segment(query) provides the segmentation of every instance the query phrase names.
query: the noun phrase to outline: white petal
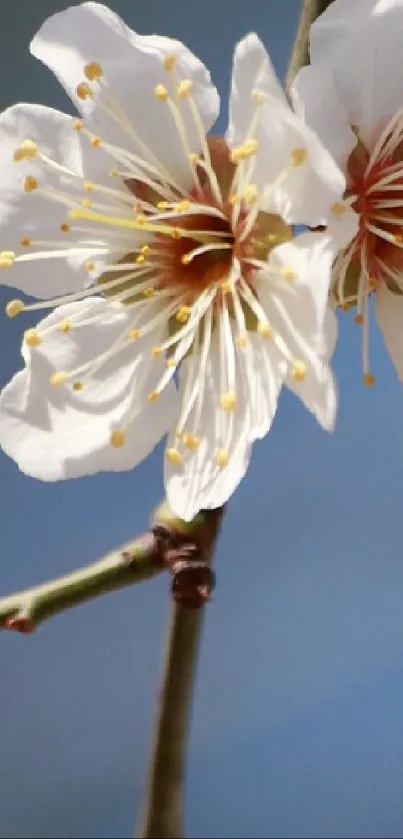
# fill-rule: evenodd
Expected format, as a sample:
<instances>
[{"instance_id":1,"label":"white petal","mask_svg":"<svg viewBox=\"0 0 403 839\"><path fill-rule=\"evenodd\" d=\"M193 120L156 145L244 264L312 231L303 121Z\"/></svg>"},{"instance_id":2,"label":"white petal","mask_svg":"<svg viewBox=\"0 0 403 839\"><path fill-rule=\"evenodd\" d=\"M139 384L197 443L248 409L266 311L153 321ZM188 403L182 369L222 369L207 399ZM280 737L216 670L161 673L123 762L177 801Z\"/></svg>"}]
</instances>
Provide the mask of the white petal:
<instances>
[{"instance_id":1,"label":"white petal","mask_svg":"<svg viewBox=\"0 0 403 839\"><path fill-rule=\"evenodd\" d=\"M48 326L66 318L98 316L98 320L90 325L75 326L66 334L55 332L44 337L41 346L32 350L24 348L27 365L25 370L17 374L2 393L0 400L0 443L5 452L13 458L24 473L45 481L53 481L92 474L101 471L117 471L131 469L149 453L175 420L177 408L175 387L171 384L167 387L157 403L150 403L146 395L154 389L163 369L163 364L157 359L151 361L151 338L145 338L120 352L87 379L80 377L84 383L83 391L72 390L73 380L60 387L51 386L49 378L54 370L67 371L106 350L132 324L132 318L127 310L95 297L79 303L62 306L42 322L41 326ZM131 423L127 430L125 444L120 448L113 448L110 443L111 432L122 427L130 411ZM161 336L153 335L157 342Z\"/></svg>"},{"instance_id":2,"label":"white petal","mask_svg":"<svg viewBox=\"0 0 403 839\"><path fill-rule=\"evenodd\" d=\"M273 282L266 282L263 277L258 284L258 297L266 312L270 324L284 340L295 361L301 361L306 365L307 375L303 381L297 382L289 375L286 383L299 397L326 430L332 430L335 420L337 404L336 388L333 376L326 362L332 351L335 340L335 321L329 312L327 304L331 270L334 253L332 240L325 234L305 233L295 240L274 250L269 264L273 267L294 270L297 276L295 280L279 279Z\"/></svg>"},{"instance_id":3,"label":"white petal","mask_svg":"<svg viewBox=\"0 0 403 839\"><path fill-rule=\"evenodd\" d=\"M345 178L336 163L314 133L289 106L282 91L265 48L256 35L252 35L239 43L235 51L230 108L230 117L227 138L231 146L238 146L251 136L251 125L253 117L259 107L259 118L256 129L252 133L258 144L253 180L261 191L261 206L268 211L276 211L290 223L301 223L314 226L327 218L329 208L342 194L345 188ZM302 165L291 167L293 153L302 149L306 151L306 158ZM259 90L264 96L264 104L258 106L252 97L253 90ZM276 180L280 178L282 182L275 188ZM287 171L287 177L281 177Z\"/></svg>"},{"instance_id":4,"label":"white petal","mask_svg":"<svg viewBox=\"0 0 403 839\"><path fill-rule=\"evenodd\" d=\"M101 94L94 85L95 100L82 101L76 97L76 86L84 80L84 66L95 61L101 64L107 86L128 117L129 121L142 141L167 168L178 176L189 173L185 153L174 121L166 103L157 100L154 92L157 85L162 84L172 93L178 103L187 128L191 152L198 152L201 148L188 103L177 99L175 89L179 81L186 78L192 81L192 93L197 104L205 131L209 130L217 118L219 107L219 97L208 72L199 59L179 41L154 35L142 36L134 32L112 11L100 3L87 2L67 9L48 18L31 43L31 52L51 69L82 112L94 120L103 139L126 148L131 141L131 151L138 152L128 132L116 123L95 104ZM175 55L177 60L175 75L164 69L163 60L168 55Z\"/></svg>"},{"instance_id":5,"label":"white petal","mask_svg":"<svg viewBox=\"0 0 403 839\"><path fill-rule=\"evenodd\" d=\"M169 503L178 515L185 520L191 520L200 509L215 508L226 502L238 486L248 467L253 440L261 437L268 431L276 410L278 395L284 376L284 367L274 351L268 359L263 357L265 352L261 339L256 336L252 337L249 347L248 364L243 350L239 352L237 387L237 404L235 410L224 418L230 425L228 440L224 442L221 435L220 382L220 356L217 338L213 337L207 370L201 417L198 428L193 429L194 410L190 415L186 426L190 433L195 432L201 439L199 448L190 450L180 445L173 434L167 447L180 447L180 452L183 456L183 466L175 466L166 460L165 481ZM229 462L225 467L219 467L216 462L216 452L223 447L228 448ZM187 373L190 362L186 361L181 372L180 396L182 397Z\"/></svg>"},{"instance_id":6,"label":"white petal","mask_svg":"<svg viewBox=\"0 0 403 839\"><path fill-rule=\"evenodd\" d=\"M403 56L401 46L401 26L403 7L403 0L362 0L352 3L347 0L338 0L316 21L311 30L311 64L327 68L333 75L340 101L347 112L350 124L358 126L363 140L370 145L375 132L384 127L385 122L402 107L401 79L403 70Z\"/></svg>"},{"instance_id":7,"label":"white petal","mask_svg":"<svg viewBox=\"0 0 403 839\"><path fill-rule=\"evenodd\" d=\"M343 170L350 154L356 144L357 139L349 124L347 114L341 104L336 92L331 74L324 67L308 66L301 69L294 80L291 93L293 105L296 112L317 134L323 143Z\"/></svg>"},{"instance_id":8,"label":"white petal","mask_svg":"<svg viewBox=\"0 0 403 839\"><path fill-rule=\"evenodd\" d=\"M375 316L382 334L385 345L397 372L400 381L403 382L403 298L399 295L393 294L383 285L377 290L375 306Z\"/></svg>"},{"instance_id":9,"label":"white petal","mask_svg":"<svg viewBox=\"0 0 403 839\"><path fill-rule=\"evenodd\" d=\"M98 159L87 140L73 129L73 119L60 112L38 105L20 104L7 110L0 116L0 143L1 147L0 170L1 187L0 194L0 250L27 254L30 249L21 248L21 238L26 237L40 241L59 241L65 237L67 248L72 234L63 234L59 226L67 221L68 207L41 195L35 190L29 193L24 192L23 181L25 176L32 175L37 179L39 186L66 190L80 202L83 197L82 178L101 180L102 152ZM93 250L89 249L82 256L71 258L46 259L17 263L12 268L1 270L0 277L2 284L11 285L35 297L51 297L85 287L88 282L88 275L81 266L92 256ZM26 138L34 141L41 152L77 174L79 178L76 182L43 170L35 164L35 160L17 162L13 161L13 153Z\"/></svg>"}]
</instances>

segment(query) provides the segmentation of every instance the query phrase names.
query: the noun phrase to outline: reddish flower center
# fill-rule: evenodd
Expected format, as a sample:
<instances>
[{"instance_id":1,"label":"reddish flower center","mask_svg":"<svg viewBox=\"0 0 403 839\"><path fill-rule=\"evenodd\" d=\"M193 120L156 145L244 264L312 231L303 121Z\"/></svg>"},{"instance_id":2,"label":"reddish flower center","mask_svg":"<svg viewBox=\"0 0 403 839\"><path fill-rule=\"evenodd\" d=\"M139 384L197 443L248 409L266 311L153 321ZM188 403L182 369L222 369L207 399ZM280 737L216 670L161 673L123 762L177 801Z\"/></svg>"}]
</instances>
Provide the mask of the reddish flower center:
<instances>
[{"instance_id":1,"label":"reddish flower center","mask_svg":"<svg viewBox=\"0 0 403 839\"><path fill-rule=\"evenodd\" d=\"M377 154L375 144L371 153L360 140L350 156L347 175L348 183L347 195L352 198L352 206L359 215L359 230L355 240L350 269L351 278L363 270L374 288L384 280L393 291L398 291L396 275L401 273L403 268L403 141L393 142L393 131L384 133L384 139Z\"/></svg>"}]
</instances>

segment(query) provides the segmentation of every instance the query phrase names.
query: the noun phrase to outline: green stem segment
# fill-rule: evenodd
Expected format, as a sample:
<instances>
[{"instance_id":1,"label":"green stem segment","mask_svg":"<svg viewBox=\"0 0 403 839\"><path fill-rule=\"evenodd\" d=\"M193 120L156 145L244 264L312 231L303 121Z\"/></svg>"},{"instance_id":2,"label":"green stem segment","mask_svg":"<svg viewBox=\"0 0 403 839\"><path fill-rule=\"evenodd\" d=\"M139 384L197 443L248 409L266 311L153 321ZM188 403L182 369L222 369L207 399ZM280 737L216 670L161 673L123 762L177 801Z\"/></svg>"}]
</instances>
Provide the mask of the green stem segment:
<instances>
[{"instance_id":1,"label":"green stem segment","mask_svg":"<svg viewBox=\"0 0 403 839\"><path fill-rule=\"evenodd\" d=\"M289 61L285 84L285 89L288 95L295 77L300 69L304 66L309 63L309 37L310 27L317 17L326 10L333 0L303 0L301 12L297 32Z\"/></svg>"},{"instance_id":2,"label":"green stem segment","mask_svg":"<svg viewBox=\"0 0 403 839\"><path fill-rule=\"evenodd\" d=\"M139 835L143 838L154 837L158 839L180 839L184 836L183 819L183 791L185 776L186 753L194 684L204 609L189 609L173 602L169 626L160 703L157 714L145 809L143 820Z\"/></svg>"},{"instance_id":3,"label":"green stem segment","mask_svg":"<svg viewBox=\"0 0 403 839\"><path fill-rule=\"evenodd\" d=\"M180 839L184 836L183 813L183 798L186 767L186 758L193 694L204 613L204 608L190 609L173 602L166 646L162 683L148 778L145 806L139 833L140 839ZM191 537L198 546L206 561L210 564L222 519L224 508L201 513L203 520Z\"/></svg>"},{"instance_id":4,"label":"green stem segment","mask_svg":"<svg viewBox=\"0 0 403 839\"><path fill-rule=\"evenodd\" d=\"M134 541L110 553L96 562L84 568L48 583L28 589L0 600L0 628L11 629L27 634L33 631L44 620L65 610L108 592L149 579L165 568L160 561L160 549L157 541L152 533L148 533Z\"/></svg>"}]
</instances>

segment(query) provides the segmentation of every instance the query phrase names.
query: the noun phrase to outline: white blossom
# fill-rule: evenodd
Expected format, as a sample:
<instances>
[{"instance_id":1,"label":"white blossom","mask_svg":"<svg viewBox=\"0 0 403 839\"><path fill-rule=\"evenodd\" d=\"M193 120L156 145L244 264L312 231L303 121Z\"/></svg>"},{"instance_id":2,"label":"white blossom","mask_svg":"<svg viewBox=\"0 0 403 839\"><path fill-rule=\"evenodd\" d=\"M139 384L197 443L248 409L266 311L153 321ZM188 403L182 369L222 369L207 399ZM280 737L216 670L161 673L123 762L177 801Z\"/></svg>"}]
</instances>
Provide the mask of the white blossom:
<instances>
[{"instance_id":1,"label":"white blossom","mask_svg":"<svg viewBox=\"0 0 403 839\"><path fill-rule=\"evenodd\" d=\"M208 135L219 111L219 97L203 64L181 43L165 37L136 35L107 7L90 1L50 17L31 43L31 52L54 72L81 112L81 120L38 105L16 105L0 118L1 186L0 198L1 278L40 302L9 301L7 315L51 309L51 313L25 332L22 353L26 365L3 391L0 402L0 443L25 473L50 482L106 470L132 469L167 433L165 480L169 502L179 516L190 520L199 509L219 506L229 498L246 471L253 442L269 432L283 382L295 391L326 429L332 429L336 410L335 384L327 363L334 341L334 322L327 306L332 260L354 231L354 215L341 200L346 180L316 136L290 108L258 36L249 34L235 49L227 139ZM316 225L328 224L325 233L305 232L293 239L292 224Z\"/></svg>"},{"instance_id":2,"label":"white blossom","mask_svg":"<svg viewBox=\"0 0 403 839\"><path fill-rule=\"evenodd\" d=\"M403 381L403 92L402 82L403 62L402 40L403 0L335 0L313 25L311 31L311 66L300 71L294 84L293 99L297 111L317 132L345 173L347 182L345 199L359 216L359 226L355 238L337 257L334 267L333 297L343 309L356 308L355 320L362 328L362 347L364 382L371 387L376 380L370 369L369 347L370 297L374 298L375 315L386 345L399 377Z\"/></svg>"}]
</instances>

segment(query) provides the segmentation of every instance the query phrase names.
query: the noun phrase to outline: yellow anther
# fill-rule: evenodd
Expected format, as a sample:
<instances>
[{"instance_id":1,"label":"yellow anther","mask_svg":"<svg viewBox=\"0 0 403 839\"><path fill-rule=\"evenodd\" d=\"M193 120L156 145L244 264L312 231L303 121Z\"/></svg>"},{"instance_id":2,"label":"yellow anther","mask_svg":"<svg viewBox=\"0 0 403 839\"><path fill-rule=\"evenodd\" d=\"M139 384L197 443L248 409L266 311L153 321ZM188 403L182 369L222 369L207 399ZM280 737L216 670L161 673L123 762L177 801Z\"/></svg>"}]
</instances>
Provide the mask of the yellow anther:
<instances>
[{"instance_id":1,"label":"yellow anther","mask_svg":"<svg viewBox=\"0 0 403 839\"><path fill-rule=\"evenodd\" d=\"M238 205L240 203L241 199L239 195L235 194L231 194L228 199L229 204L232 206Z\"/></svg>"},{"instance_id":2,"label":"yellow anther","mask_svg":"<svg viewBox=\"0 0 403 839\"><path fill-rule=\"evenodd\" d=\"M199 446L201 441L199 436L192 434L183 434L182 439L183 445L190 450L196 450Z\"/></svg>"},{"instance_id":3,"label":"yellow anther","mask_svg":"<svg viewBox=\"0 0 403 839\"><path fill-rule=\"evenodd\" d=\"M129 339L134 341L139 339L140 338L142 334L140 330L136 329L133 329L129 331L128 336Z\"/></svg>"},{"instance_id":4,"label":"yellow anther","mask_svg":"<svg viewBox=\"0 0 403 839\"><path fill-rule=\"evenodd\" d=\"M233 392L226 392L228 393L221 394L220 401L221 408L226 411L233 411L235 408L237 403L236 394Z\"/></svg>"},{"instance_id":5,"label":"yellow anther","mask_svg":"<svg viewBox=\"0 0 403 839\"><path fill-rule=\"evenodd\" d=\"M33 191L37 189L38 187L38 182L36 178L32 176L29 175L24 178L23 183L23 187L24 191L28 193Z\"/></svg>"},{"instance_id":6,"label":"yellow anther","mask_svg":"<svg viewBox=\"0 0 403 839\"><path fill-rule=\"evenodd\" d=\"M289 268L282 268L281 271L281 276L285 279L289 281L293 281L297 279L298 276L296 272Z\"/></svg>"},{"instance_id":7,"label":"yellow anther","mask_svg":"<svg viewBox=\"0 0 403 839\"><path fill-rule=\"evenodd\" d=\"M113 168L109 173L111 177L119 177L119 171L115 168Z\"/></svg>"},{"instance_id":8,"label":"yellow anther","mask_svg":"<svg viewBox=\"0 0 403 839\"><path fill-rule=\"evenodd\" d=\"M179 84L177 88L177 93L180 98L185 99L188 97L192 89L192 81L189 79L183 79Z\"/></svg>"},{"instance_id":9,"label":"yellow anther","mask_svg":"<svg viewBox=\"0 0 403 839\"><path fill-rule=\"evenodd\" d=\"M259 322L257 326L257 330L259 334L261 334L263 338L271 339L273 336L273 329L267 323L263 322Z\"/></svg>"},{"instance_id":10,"label":"yellow anther","mask_svg":"<svg viewBox=\"0 0 403 839\"><path fill-rule=\"evenodd\" d=\"M41 339L36 329L27 329L24 334L24 341L26 345L32 348L38 347L41 343Z\"/></svg>"},{"instance_id":11,"label":"yellow anther","mask_svg":"<svg viewBox=\"0 0 403 839\"><path fill-rule=\"evenodd\" d=\"M143 297L148 298L150 298L154 296L154 289L155 288L149 287L143 290Z\"/></svg>"},{"instance_id":12,"label":"yellow anther","mask_svg":"<svg viewBox=\"0 0 403 839\"><path fill-rule=\"evenodd\" d=\"M255 202L257 200L258 196L258 190L256 186L257 185L251 184L244 190L243 196L244 200L247 204L251 204Z\"/></svg>"},{"instance_id":13,"label":"yellow anther","mask_svg":"<svg viewBox=\"0 0 403 839\"><path fill-rule=\"evenodd\" d=\"M395 234L393 237L393 242L397 245L403 245L403 236L400 234Z\"/></svg>"},{"instance_id":14,"label":"yellow anther","mask_svg":"<svg viewBox=\"0 0 403 839\"><path fill-rule=\"evenodd\" d=\"M150 246L147 244L146 244L142 246L140 250L141 254L145 256L149 255L149 254L151 250Z\"/></svg>"},{"instance_id":15,"label":"yellow anther","mask_svg":"<svg viewBox=\"0 0 403 839\"><path fill-rule=\"evenodd\" d=\"M87 209L89 209L92 207L92 203L90 199L86 198L87 199L83 199L81 203L81 206Z\"/></svg>"},{"instance_id":16,"label":"yellow anther","mask_svg":"<svg viewBox=\"0 0 403 839\"><path fill-rule=\"evenodd\" d=\"M155 87L154 92L157 99L164 102L168 100L169 96L168 92L164 85L160 84L159 84Z\"/></svg>"},{"instance_id":17,"label":"yellow anther","mask_svg":"<svg viewBox=\"0 0 403 839\"><path fill-rule=\"evenodd\" d=\"M115 429L110 436L110 443L113 448L122 448L126 441L126 436L125 432L121 429Z\"/></svg>"},{"instance_id":18,"label":"yellow anther","mask_svg":"<svg viewBox=\"0 0 403 839\"><path fill-rule=\"evenodd\" d=\"M341 307L344 312L346 312L350 311L353 305L352 303L345 302L347 303L341 303Z\"/></svg>"},{"instance_id":19,"label":"yellow anther","mask_svg":"<svg viewBox=\"0 0 403 839\"><path fill-rule=\"evenodd\" d=\"M188 200L183 200L177 204L175 209L179 212L185 212L190 208L191 204L192 203Z\"/></svg>"},{"instance_id":20,"label":"yellow anther","mask_svg":"<svg viewBox=\"0 0 403 839\"><path fill-rule=\"evenodd\" d=\"M141 264L145 263L146 259L146 257L144 254L140 253L136 258L136 264Z\"/></svg>"},{"instance_id":21,"label":"yellow anther","mask_svg":"<svg viewBox=\"0 0 403 839\"><path fill-rule=\"evenodd\" d=\"M96 267L94 262L90 260L88 260L85 264L85 270L90 273L94 271Z\"/></svg>"},{"instance_id":22,"label":"yellow anther","mask_svg":"<svg viewBox=\"0 0 403 839\"><path fill-rule=\"evenodd\" d=\"M248 344L248 339L247 335L243 335L241 334L236 337L235 341L238 347L242 349L246 347Z\"/></svg>"},{"instance_id":23,"label":"yellow anther","mask_svg":"<svg viewBox=\"0 0 403 839\"><path fill-rule=\"evenodd\" d=\"M24 247L30 247L32 244L32 239L28 237L23 237L20 241L21 246Z\"/></svg>"},{"instance_id":24,"label":"yellow anther","mask_svg":"<svg viewBox=\"0 0 403 839\"><path fill-rule=\"evenodd\" d=\"M173 71L176 65L177 58L174 54L170 54L165 56L163 62L164 69L170 72Z\"/></svg>"},{"instance_id":25,"label":"yellow anther","mask_svg":"<svg viewBox=\"0 0 403 839\"><path fill-rule=\"evenodd\" d=\"M77 119L73 121L73 129L77 131L81 131L83 129L84 125L83 121Z\"/></svg>"},{"instance_id":26,"label":"yellow anther","mask_svg":"<svg viewBox=\"0 0 403 839\"><path fill-rule=\"evenodd\" d=\"M306 378L307 372L307 368L304 362L300 360L296 360L293 364L292 368L291 373L292 378L297 382L302 382Z\"/></svg>"},{"instance_id":27,"label":"yellow anther","mask_svg":"<svg viewBox=\"0 0 403 839\"><path fill-rule=\"evenodd\" d=\"M24 305L23 300L15 299L10 301L7 305L5 310L6 314L9 318L13 318L20 314L24 309Z\"/></svg>"},{"instance_id":28,"label":"yellow anther","mask_svg":"<svg viewBox=\"0 0 403 839\"><path fill-rule=\"evenodd\" d=\"M375 384L375 376L368 372L363 374L363 378L364 384L368 387L373 387Z\"/></svg>"},{"instance_id":29,"label":"yellow anther","mask_svg":"<svg viewBox=\"0 0 403 839\"><path fill-rule=\"evenodd\" d=\"M12 251L4 251L0 253L0 268L7 268L11 267L14 263L16 258L16 254Z\"/></svg>"},{"instance_id":30,"label":"yellow anther","mask_svg":"<svg viewBox=\"0 0 403 839\"><path fill-rule=\"evenodd\" d=\"M90 98L93 98L93 93L90 87L86 82L81 82L76 88L76 93L79 99L84 101Z\"/></svg>"},{"instance_id":31,"label":"yellow anther","mask_svg":"<svg viewBox=\"0 0 403 839\"><path fill-rule=\"evenodd\" d=\"M148 401L153 403L157 401L158 401L160 395L158 391L154 390L148 394Z\"/></svg>"},{"instance_id":32,"label":"yellow anther","mask_svg":"<svg viewBox=\"0 0 403 839\"><path fill-rule=\"evenodd\" d=\"M91 140L91 146L95 148L99 148L101 145L101 138L98 136L93 136Z\"/></svg>"},{"instance_id":33,"label":"yellow anther","mask_svg":"<svg viewBox=\"0 0 403 839\"><path fill-rule=\"evenodd\" d=\"M293 167L298 167L302 165L306 162L307 156L308 156L306 148L300 147L302 148L296 148L292 150L291 155L291 159Z\"/></svg>"},{"instance_id":34,"label":"yellow anther","mask_svg":"<svg viewBox=\"0 0 403 839\"><path fill-rule=\"evenodd\" d=\"M36 143L31 140L25 139L21 144L15 151L13 155L14 161L19 162L23 160L31 160L36 157L38 149Z\"/></svg>"},{"instance_id":35,"label":"yellow anther","mask_svg":"<svg viewBox=\"0 0 403 839\"><path fill-rule=\"evenodd\" d=\"M377 281L376 277L370 277L368 281L368 288L369 292L370 292L374 291L377 287Z\"/></svg>"},{"instance_id":36,"label":"yellow anther","mask_svg":"<svg viewBox=\"0 0 403 839\"><path fill-rule=\"evenodd\" d=\"M183 236L182 235L180 228L176 227L174 227L172 228L171 237L174 239L179 239Z\"/></svg>"},{"instance_id":37,"label":"yellow anther","mask_svg":"<svg viewBox=\"0 0 403 839\"><path fill-rule=\"evenodd\" d=\"M169 358L166 360L166 364L167 368L176 368L177 364L176 360L173 358Z\"/></svg>"},{"instance_id":38,"label":"yellow anther","mask_svg":"<svg viewBox=\"0 0 403 839\"><path fill-rule=\"evenodd\" d=\"M364 322L364 318L362 314L357 314L356 316L355 314L354 320L355 324L360 325L362 325Z\"/></svg>"},{"instance_id":39,"label":"yellow anther","mask_svg":"<svg viewBox=\"0 0 403 839\"><path fill-rule=\"evenodd\" d=\"M220 467L222 468L228 465L229 461L229 454L227 450L223 448L219 448L216 453L216 464Z\"/></svg>"},{"instance_id":40,"label":"yellow anther","mask_svg":"<svg viewBox=\"0 0 403 839\"><path fill-rule=\"evenodd\" d=\"M99 79L103 77L103 71L101 65L97 62L91 62L84 67L84 74L86 78L90 81L94 81Z\"/></svg>"},{"instance_id":41,"label":"yellow anther","mask_svg":"<svg viewBox=\"0 0 403 839\"><path fill-rule=\"evenodd\" d=\"M144 215L140 214L136 216L136 223L141 226L146 223L146 219Z\"/></svg>"},{"instance_id":42,"label":"yellow anther","mask_svg":"<svg viewBox=\"0 0 403 839\"><path fill-rule=\"evenodd\" d=\"M63 333L67 333L71 330L72 326L71 322L67 320L62 320L59 325L58 327L59 331Z\"/></svg>"},{"instance_id":43,"label":"yellow anther","mask_svg":"<svg viewBox=\"0 0 403 839\"><path fill-rule=\"evenodd\" d=\"M65 223L62 223L60 226L60 231L64 233L68 233L69 232L71 228L69 224Z\"/></svg>"},{"instance_id":44,"label":"yellow anther","mask_svg":"<svg viewBox=\"0 0 403 839\"><path fill-rule=\"evenodd\" d=\"M346 213L348 208L347 207L345 203L341 202L335 202L330 208L331 212L335 215L340 216Z\"/></svg>"},{"instance_id":45,"label":"yellow anther","mask_svg":"<svg viewBox=\"0 0 403 839\"><path fill-rule=\"evenodd\" d=\"M175 315L175 318L179 323L184 324L187 322L190 316L191 312L191 308L188 306L183 306L178 309L178 310Z\"/></svg>"},{"instance_id":46,"label":"yellow anther","mask_svg":"<svg viewBox=\"0 0 403 839\"><path fill-rule=\"evenodd\" d=\"M191 153L188 158L191 165L196 166L200 159L200 158L199 154L195 153Z\"/></svg>"},{"instance_id":47,"label":"yellow anther","mask_svg":"<svg viewBox=\"0 0 403 839\"><path fill-rule=\"evenodd\" d=\"M264 101L264 96L262 92L257 89L252 89L251 93L251 97L254 102L259 105L263 103Z\"/></svg>"},{"instance_id":48,"label":"yellow anther","mask_svg":"<svg viewBox=\"0 0 403 839\"><path fill-rule=\"evenodd\" d=\"M166 457L168 461L174 465L178 466L182 465L183 461L182 455L180 453L177 448L171 447L166 450Z\"/></svg>"},{"instance_id":49,"label":"yellow anther","mask_svg":"<svg viewBox=\"0 0 403 839\"><path fill-rule=\"evenodd\" d=\"M246 160L255 154L256 154L258 147L258 141L250 137L244 144L232 150L230 157L231 163L238 164L242 161Z\"/></svg>"},{"instance_id":50,"label":"yellow anther","mask_svg":"<svg viewBox=\"0 0 403 839\"><path fill-rule=\"evenodd\" d=\"M51 385L57 387L64 385L68 377L68 374L64 372L57 372L51 375L49 380Z\"/></svg>"},{"instance_id":51,"label":"yellow anther","mask_svg":"<svg viewBox=\"0 0 403 839\"><path fill-rule=\"evenodd\" d=\"M167 201L163 200L164 201L159 201L157 204L157 208L163 211L167 210L169 205Z\"/></svg>"},{"instance_id":52,"label":"yellow anther","mask_svg":"<svg viewBox=\"0 0 403 839\"><path fill-rule=\"evenodd\" d=\"M77 392L82 391L84 387L83 383L79 381L78 381L73 384L73 390Z\"/></svg>"},{"instance_id":53,"label":"yellow anther","mask_svg":"<svg viewBox=\"0 0 403 839\"><path fill-rule=\"evenodd\" d=\"M152 349L152 355L156 358L160 357L162 354L162 349L158 346L154 346Z\"/></svg>"},{"instance_id":54,"label":"yellow anther","mask_svg":"<svg viewBox=\"0 0 403 839\"><path fill-rule=\"evenodd\" d=\"M187 265L191 262L192 258L193 257L189 254L191 253L185 253L181 258L181 262L183 265Z\"/></svg>"},{"instance_id":55,"label":"yellow anther","mask_svg":"<svg viewBox=\"0 0 403 839\"><path fill-rule=\"evenodd\" d=\"M95 186L92 182L86 181L85 183L84 181L83 187L84 191L89 192L90 192L94 191L95 187Z\"/></svg>"},{"instance_id":56,"label":"yellow anther","mask_svg":"<svg viewBox=\"0 0 403 839\"><path fill-rule=\"evenodd\" d=\"M227 294L231 293L233 289L233 285L231 281L229 280L225 280L221 285L221 290L223 294Z\"/></svg>"}]
</instances>

